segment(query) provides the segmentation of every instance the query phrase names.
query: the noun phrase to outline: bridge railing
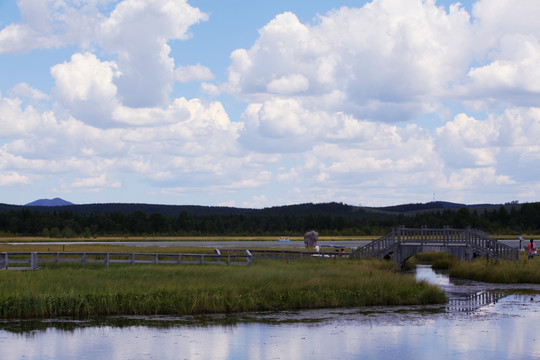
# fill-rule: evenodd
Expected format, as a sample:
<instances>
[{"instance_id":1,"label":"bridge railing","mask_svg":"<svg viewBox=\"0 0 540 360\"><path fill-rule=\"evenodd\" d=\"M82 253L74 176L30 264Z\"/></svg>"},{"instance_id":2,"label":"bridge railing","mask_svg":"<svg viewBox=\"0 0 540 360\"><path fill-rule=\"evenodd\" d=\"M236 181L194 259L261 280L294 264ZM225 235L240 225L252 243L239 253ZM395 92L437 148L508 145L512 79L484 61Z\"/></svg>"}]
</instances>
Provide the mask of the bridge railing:
<instances>
[{"instance_id":1,"label":"bridge railing","mask_svg":"<svg viewBox=\"0 0 540 360\"><path fill-rule=\"evenodd\" d=\"M314 251L283 250L272 250L266 249L254 250L250 249L249 251L253 257L270 259L291 260L299 260L317 258L321 258L325 259L332 258L347 258L352 254L349 252L323 251L318 252ZM225 249L216 249L216 252L222 254L235 254L247 251L246 250L238 249Z\"/></svg>"},{"instance_id":2,"label":"bridge railing","mask_svg":"<svg viewBox=\"0 0 540 360\"><path fill-rule=\"evenodd\" d=\"M361 259L368 258L375 258L380 257L381 253L387 252L394 248L397 241L397 234L395 229L392 232L354 251L353 252L353 256Z\"/></svg>"},{"instance_id":3,"label":"bridge railing","mask_svg":"<svg viewBox=\"0 0 540 360\"><path fill-rule=\"evenodd\" d=\"M469 243L471 239L470 234L470 229L462 229L444 228L440 229L418 228L398 228L393 231L396 233L396 241L406 244L407 243L421 244L426 243L439 243L446 244L465 243Z\"/></svg>"},{"instance_id":4,"label":"bridge railing","mask_svg":"<svg viewBox=\"0 0 540 360\"><path fill-rule=\"evenodd\" d=\"M476 250L484 251L485 255L488 255L496 258L500 258L509 260L514 261L518 260L519 253L518 249L502 243L495 239L491 239L487 234L481 231L473 229L470 229L469 231L471 235L470 239L470 243Z\"/></svg>"},{"instance_id":5,"label":"bridge railing","mask_svg":"<svg viewBox=\"0 0 540 360\"><path fill-rule=\"evenodd\" d=\"M131 265L138 264L228 264L248 265L252 263L254 257L245 249L243 253L229 254L188 254L166 253L112 253L90 252L8 252L0 253L0 269L37 270L40 264L52 263L58 266L63 263L77 263L83 266L92 263L100 263L107 267L114 263Z\"/></svg>"}]
</instances>

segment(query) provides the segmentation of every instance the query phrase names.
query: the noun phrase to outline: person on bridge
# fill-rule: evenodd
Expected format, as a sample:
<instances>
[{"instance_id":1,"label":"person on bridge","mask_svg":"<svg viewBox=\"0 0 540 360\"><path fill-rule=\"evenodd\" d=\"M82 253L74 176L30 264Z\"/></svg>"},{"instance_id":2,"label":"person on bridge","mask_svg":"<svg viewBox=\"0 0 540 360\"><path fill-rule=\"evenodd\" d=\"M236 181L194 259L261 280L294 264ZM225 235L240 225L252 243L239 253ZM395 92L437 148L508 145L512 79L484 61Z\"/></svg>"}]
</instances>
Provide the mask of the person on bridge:
<instances>
[{"instance_id":1,"label":"person on bridge","mask_svg":"<svg viewBox=\"0 0 540 360\"><path fill-rule=\"evenodd\" d=\"M531 259L537 254L536 249L536 245L533 241L533 239L530 239L530 243L528 245L528 259Z\"/></svg>"}]
</instances>

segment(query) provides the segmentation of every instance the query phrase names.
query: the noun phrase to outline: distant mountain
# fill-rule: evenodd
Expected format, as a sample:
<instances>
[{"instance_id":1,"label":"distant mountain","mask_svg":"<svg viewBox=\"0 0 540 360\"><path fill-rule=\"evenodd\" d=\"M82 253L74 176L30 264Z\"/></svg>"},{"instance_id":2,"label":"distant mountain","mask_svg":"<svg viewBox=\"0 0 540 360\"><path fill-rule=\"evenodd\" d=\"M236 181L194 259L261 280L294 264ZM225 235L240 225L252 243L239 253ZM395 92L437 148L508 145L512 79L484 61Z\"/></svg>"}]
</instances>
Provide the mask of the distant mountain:
<instances>
[{"instance_id":1,"label":"distant mountain","mask_svg":"<svg viewBox=\"0 0 540 360\"><path fill-rule=\"evenodd\" d=\"M64 200L60 198L55 198L53 199L40 199L24 205L27 206L43 206L47 207L62 206L74 205L74 204L68 201Z\"/></svg>"}]
</instances>

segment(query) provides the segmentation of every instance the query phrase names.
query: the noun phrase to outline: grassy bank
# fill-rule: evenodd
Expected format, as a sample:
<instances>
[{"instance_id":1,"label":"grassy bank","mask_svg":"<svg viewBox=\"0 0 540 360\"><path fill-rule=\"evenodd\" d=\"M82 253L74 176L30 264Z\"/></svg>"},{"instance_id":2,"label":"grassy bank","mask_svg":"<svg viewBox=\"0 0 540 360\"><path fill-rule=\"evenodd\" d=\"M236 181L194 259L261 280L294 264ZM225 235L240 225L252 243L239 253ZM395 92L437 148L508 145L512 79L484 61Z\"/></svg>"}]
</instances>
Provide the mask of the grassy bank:
<instances>
[{"instance_id":1,"label":"grassy bank","mask_svg":"<svg viewBox=\"0 0 540 360\"><path fill-rule=\"evenodd\" d=\"M532 283L536 284L540 283L540 258L536 258L528 261L526 252L520 252L518 261L513 261L493 259L488 260L481 258L475 260L471 262L467 261L463 261L449 254L438 252L427 252L415 255L408 263L410 267L418 263L430 263L434 269L447 269L451 277L485 282L498 283Z\"/></svg>"},{"instance_id":2,"label":"grassy bank","mask_svg":"<svg viewBox=\"0 0 540 360\"><path fill-rule=\"evenodd\" d=\"M497 283L540 283L540 258L536 258L528 261L524 252L520 254L520 259L516 262L504 260L491 260L479 259L470 263L460 261L453 263L449 269L449 275L453 277L461 278L479 281Z\"/></svg>"},{"instance_id":3,"label":"grassy bank","mask_svg":"<svg viewBox=\"0 0 540 360\"><path fill-rule=\"evenodd\" d=\"M0 271L0 318L16 318L73 316L80 317L103 315L175 315L253 311L342 307L370 305L394 305L442 303L446 301L444 293L437 288L424 282L417 283L411 275L395 272L393 263L374 261L296 261L287 263L280 261L259 261L250 267L227 266L143 266L122 266L107 268L48 268L34 272Z\"/></svg>"},{"instance_id":4,"label":"grassy bank","mask_svg":"<svg viewBox=\"0 0 540 360\"><path fill-rule=\"evenodd\" d=\"M414 268L417 264L422 263L431 264L433 269L448 270L451 266L460 261L460 259L450 254L442 252L425 252L417 254L408 260L406 265L410 268Z\"/></svg>"}]
</instances>

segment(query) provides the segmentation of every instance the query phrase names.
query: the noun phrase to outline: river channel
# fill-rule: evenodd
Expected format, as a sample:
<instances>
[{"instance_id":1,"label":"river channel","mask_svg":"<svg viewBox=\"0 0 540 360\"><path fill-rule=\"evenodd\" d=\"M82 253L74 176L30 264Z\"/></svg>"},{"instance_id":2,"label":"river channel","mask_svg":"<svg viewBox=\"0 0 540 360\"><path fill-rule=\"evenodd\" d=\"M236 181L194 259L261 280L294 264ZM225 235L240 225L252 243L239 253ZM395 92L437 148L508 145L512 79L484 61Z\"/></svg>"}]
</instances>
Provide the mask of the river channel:
<instances>
[{"instance_id":1,"label":"river channel","mask_svg":"<svg viewBox=\"0 0 540 360\"><path fill-rule=\"evenodd\" d=\"M234 315L174 317L125 317L79 321L67 319L55 319L44 321L0 321L0 356L1 360L38 359L265 359L528 359L540 358L540 286L527 284L517 285L501 285L455 280L442 273L435 272L428 266L418 266L415 277L433 283L445 290L449 299L449 304L436 306L398 307L370 307L240 314Z\"/></svg>"}]
</instances>

